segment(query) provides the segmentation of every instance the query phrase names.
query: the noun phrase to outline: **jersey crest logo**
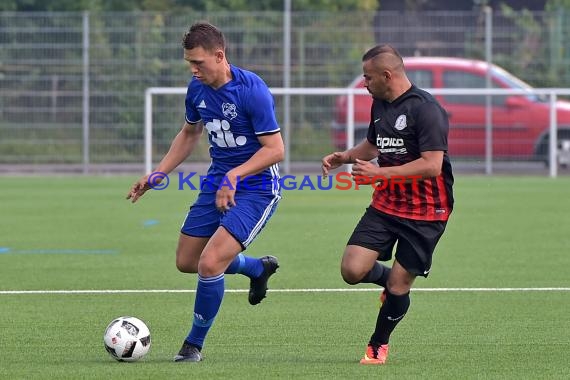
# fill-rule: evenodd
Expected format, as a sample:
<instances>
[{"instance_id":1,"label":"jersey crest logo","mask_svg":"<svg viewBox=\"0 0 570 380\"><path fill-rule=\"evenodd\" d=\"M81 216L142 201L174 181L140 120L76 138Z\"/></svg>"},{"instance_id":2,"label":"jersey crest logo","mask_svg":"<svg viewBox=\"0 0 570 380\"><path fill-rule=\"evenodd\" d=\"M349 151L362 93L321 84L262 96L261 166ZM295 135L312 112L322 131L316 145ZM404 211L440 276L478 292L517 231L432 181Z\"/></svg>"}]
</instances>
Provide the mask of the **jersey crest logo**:
<instances>
[{"instance_id":1,"label":"jersey crest logo","mask_svg":"<svg viewBox=\"0 0 570 380\"><path fill-rule=\"evenodd\" d=\"M403 114L398 117L395 123L394 128L399 131L400 131L406 128L407 126L407 120L406 115Z\"/></svg>"},{"instance_id":2,"label":"jersey crest logo","mask_svg":"<svg viewBox=\"0 0 570 380\"><path fill-rule=\"evenodd\" d=\"M222 106L223 115L230 120L231 120L238 116L237 111L236 105L232 103L223 103Z\"/></svg>"}]
</instances>

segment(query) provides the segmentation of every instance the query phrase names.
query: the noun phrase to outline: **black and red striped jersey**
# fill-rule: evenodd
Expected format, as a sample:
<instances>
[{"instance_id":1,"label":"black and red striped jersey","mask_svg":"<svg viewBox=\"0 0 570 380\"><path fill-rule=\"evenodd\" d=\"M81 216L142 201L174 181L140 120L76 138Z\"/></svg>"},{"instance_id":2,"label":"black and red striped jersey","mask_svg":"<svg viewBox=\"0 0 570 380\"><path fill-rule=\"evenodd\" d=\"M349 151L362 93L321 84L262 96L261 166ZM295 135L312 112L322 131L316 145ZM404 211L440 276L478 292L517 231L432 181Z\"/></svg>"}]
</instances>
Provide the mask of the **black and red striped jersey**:
<instances>
[{"instance_id":1,"label":"black and red striped jersey","mask_svg":"<svg viewBox=\"0 0 570 380\"><path fill-rule=\"evenodd\" d=\"M430 93L413 86L394 101L390 102L374 98L371 110L371 118L367 138L370 143L377 146L379 167L398 166L419 159L423 151L443 151L444 155L441 173L436 177L424 179L404 178L377 188L373 195L372 206L379 211L404 218L429 221L447 221L453 207L453 177L451 164L447 152L447 143L449 127L447 113Z\"/></svg>"}]
</instances>

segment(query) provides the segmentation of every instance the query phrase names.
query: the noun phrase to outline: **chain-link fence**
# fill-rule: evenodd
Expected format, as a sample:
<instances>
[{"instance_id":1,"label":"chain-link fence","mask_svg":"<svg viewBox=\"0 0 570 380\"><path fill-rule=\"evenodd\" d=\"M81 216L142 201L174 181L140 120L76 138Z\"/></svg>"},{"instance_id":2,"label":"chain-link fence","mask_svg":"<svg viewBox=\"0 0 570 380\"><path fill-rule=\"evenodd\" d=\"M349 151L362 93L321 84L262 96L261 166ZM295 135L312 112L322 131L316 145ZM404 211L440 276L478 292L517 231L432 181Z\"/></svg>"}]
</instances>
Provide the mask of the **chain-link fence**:
<instances>
[{"instance_id":1,"label":"chain-link fence","mask_svg":"<svg viewBox=\"0 0 570 380\"><path fill-rule=\"evenodd\" d=\"M219 26L229 41L228 56L232 63L257 72L272 87L283 87L284 24L282 12L193 14L175 14L148 12L109 13L0 13L0 165L33 164L100 165L123 164L142 164L144 160L143 127L145 89L149 87L185 87L190 76L182 57L181 36L191 23L205 19ZM435 12L411 14L389 12L340 14L319 12L315 13L292 13L291 18L291 87L346 87L361 71L361 56L369 48L379 42L393 43L404 55L434 55L485 59L485 17L479 12ZM565 43L570 37L570 18L559 11L555 14L519 12L514 14L494 14L492 20L493 61L536 87L570 87L570 54ZM291 161L318 160L322 152L335 146L330 132L335 110L335 97L312 97L291 98ZM183 121L183 97L170 96L156 99L155 107L161 118L154 123L155 156L163 155ZM282 97L276 97L278 118L283 121ZM207 160L204 149L197 158Z\"/></svg>"}]
</instances>

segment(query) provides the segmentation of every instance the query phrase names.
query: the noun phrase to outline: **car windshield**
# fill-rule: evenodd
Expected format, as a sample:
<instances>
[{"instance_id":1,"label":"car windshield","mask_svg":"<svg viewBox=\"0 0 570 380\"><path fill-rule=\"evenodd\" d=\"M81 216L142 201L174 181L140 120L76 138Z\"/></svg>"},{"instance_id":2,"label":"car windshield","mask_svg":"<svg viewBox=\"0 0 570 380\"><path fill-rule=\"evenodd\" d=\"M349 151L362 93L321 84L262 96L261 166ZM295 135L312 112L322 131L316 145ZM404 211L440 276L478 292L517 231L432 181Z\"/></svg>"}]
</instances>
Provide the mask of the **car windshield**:
<instances>
[{"instance_id":1,"label":"car windshield","mask_svg":"<svg viewBox=\"0 0 570 380\"><path fill-rule=\"evenodd\" d=\"M497 66L493 65L492 68L493 75L498 79L511 88L516 89L521 89L529 92L529 95L525 96L530 100L535 102L539 101L544 102L546 101L543 95L539 95L531 93L534 88L528 84L520 79L514 76L505 70Z\"/></svg>"}]
</instances>

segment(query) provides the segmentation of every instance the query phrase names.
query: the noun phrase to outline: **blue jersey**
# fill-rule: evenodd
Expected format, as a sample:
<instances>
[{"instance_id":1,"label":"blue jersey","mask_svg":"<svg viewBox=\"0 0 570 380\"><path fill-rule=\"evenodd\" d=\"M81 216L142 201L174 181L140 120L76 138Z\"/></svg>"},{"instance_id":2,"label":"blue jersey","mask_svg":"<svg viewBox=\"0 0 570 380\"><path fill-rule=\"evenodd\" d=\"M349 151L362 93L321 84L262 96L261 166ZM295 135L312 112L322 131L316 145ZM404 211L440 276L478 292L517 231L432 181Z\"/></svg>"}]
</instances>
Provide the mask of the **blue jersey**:
<instances>
[{"instance_id":1,"label":"blue jersey","mask_svg":"<svg viewBox=\"0 0 570 380\"><path fill-rule=\"evenodd\" d=\"M195 123L202 121L208 133L212 163L208 173L208 180L214 182L209 186L203 186L203 190L216 190L226 173L250 159L261 147L258 136L278 133L280 129L275 117L273 97L264 81L257 75L249 71L230 65L232 80L216 90L194 78L189 83L185 102L186 110L185 118L188 123ZM238 184L238 189L250 190L274 193L279 190L279 174L278 163L245 181L244 186Z\"/></svg>"}]
</instances>

